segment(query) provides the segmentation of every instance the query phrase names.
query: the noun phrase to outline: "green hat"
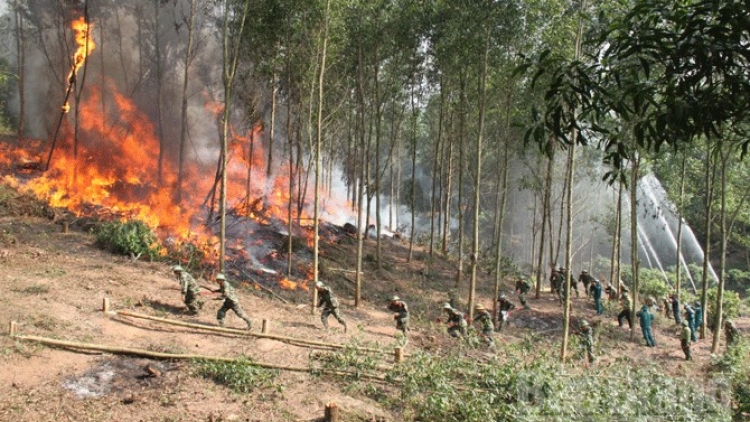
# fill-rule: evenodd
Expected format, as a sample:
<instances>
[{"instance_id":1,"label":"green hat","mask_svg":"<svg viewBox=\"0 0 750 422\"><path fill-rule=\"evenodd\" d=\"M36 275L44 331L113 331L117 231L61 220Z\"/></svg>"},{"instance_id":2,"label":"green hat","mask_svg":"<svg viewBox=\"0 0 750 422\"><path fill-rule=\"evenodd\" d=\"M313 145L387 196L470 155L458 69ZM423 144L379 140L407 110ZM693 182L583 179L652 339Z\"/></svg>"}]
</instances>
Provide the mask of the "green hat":
<instances>
[{"instance_id":1,"label":"green hat","mask_svg":"<svg viewBox=\"0 0 750 422\"><path fill-rule=\"evenodd\" d=\"M446 302L445 304L444 302L442 309L452 309L451 305L450 304Z\"/></svg>"},{"instance_id":2,"label":"green hat","mask_svg":"<svg viewBox=\"0 0 750 422\"><path fill-rule=\"evenodd\" d=\"M499 299L505 299L506 297L506 296L503 292L499 297Z\"/></svg>"},{"instance_id":3,"label":"green hat","mask_svg":"<svg viewBox=\"0 0 750 422\"><path fill-rule=\"evenodd\" d=\"M588 271L584 269L585 270L581 270L581 273L587 274L588 272Z\"/></svg>"},{"instance_id":4,"label":"green hat","mask_svg":"<svg viewBox=\"0 0 750 422\"><path fill-rule=\"evenodd\" d=\"M223 273L217 273L217 275L215 277L216 281L217 280L225 281L226 279Z\"/></svg>"},{"instance_id":5,"label":"green hat","mask_svg":"<svg viewBox=\"0 0 750 422\"><path fill-rule=\"evenodd\" d=\"M318 281L317 283L316 281L315 287L318 289L325 289L326 287L324 283L320 281Z\"/></svg>"},{"instance_id":6,"label":"green hat","mask_svg":"<svg viewBox=\"0 0 750 422\"><path fill-rule=\"evenodd\" d=\"M701 302L698 300L697 300L694 302L694 306L701 306Z\"/></svg>"},{"instance_id":7,"label":"green hat","mask_svg":"<svg viewBox=\"0 0 750 422\"><path fill-rule=\"evenodd\" d=\"M730 319L728 319L725 321L725 325L732 326L733 328L734 324L733 321Z\"/></svg>"},{"instance_id":8,"label":"green hat","mask_svg":"<svg viewBox=\"0 0 750 422\"><path fill-rule=\"evenodd\" d=\"M588 321L584 320L582 320L580 324L581 327L585 327L590 325L589 324Z\"/></svg>"},{"instance_id":9,"label":"green hat","mask_svg":"<svg viewBox=\"0 0 750 422\"><path fill-rule=\"evenodd\" d=\"M172 269L173 272L182 272L185 270L179 265L175 265Z\"/></svg>"},{"instance_id":10,"label":"green hat","mask_svg":"<svg viewBox=\"0 0 750 422\"><path fill-rule=\"evenodd\" d=\"M482 311L482 310L486 310L486 309L482 304L478 304L475 306L475 310Z\"/></svg>"},{"instance_id":11,"label":"green hat","mask_svg":"<svg viewBox=\"0 0 750 422\"><path fill-rule=\"evenodd\" d=\"M688 326L689 324L687 320L685 319L683 320L682 320L681 324L684 326Z\"/></svg>"},{"instance_id":12,"label":"green hat","mask_svg":"<svg viewBox=\"0 0 750 422\"><path fill-rule=\"evenodd\" d=\"M395 295L394 295L391 300L394 301L399 301L400 299L400 297Z\"/></svg>"}]
</instances>

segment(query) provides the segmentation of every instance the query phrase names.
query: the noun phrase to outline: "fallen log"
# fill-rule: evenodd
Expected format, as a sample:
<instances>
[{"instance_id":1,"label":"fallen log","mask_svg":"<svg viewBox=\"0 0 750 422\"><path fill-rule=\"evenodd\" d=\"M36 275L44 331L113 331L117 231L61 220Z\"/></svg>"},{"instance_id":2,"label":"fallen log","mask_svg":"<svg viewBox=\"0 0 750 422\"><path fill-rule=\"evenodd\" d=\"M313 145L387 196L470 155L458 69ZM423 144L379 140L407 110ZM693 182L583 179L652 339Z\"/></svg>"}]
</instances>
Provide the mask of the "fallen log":
<instances>
[{"instance_id":1,"label":"fallen log","mask_svg":"<svg viewBox=\"0 0 750 422\"><path fill-rule=\"evenodd\" d=\"M82 350L97 351L156 359L183 360L205 360L217 362L238 362L242 361L250 365L263 368L290 371L295 372L318 373L327 375L348 376L352 376L386 382L387 380L385 376L357 373L352 373L340 371L332 371L314 368L279 365L259 362L248 361L244 358L239 358L212 356L189 354L178 354L159 352L142 349L113 346L83 343L53 339L35 336L21 335L16 335L12 338L21 340L32 341L51 346Z\"/></svg>"},{"instance_id":2,"label":"fallen log","mask_svg":"<svg viewBox=\"0 0 750 422\"><path fill-rule=\"evenodd\" d=\"M345 349L350 348L358 351L385 354L390 353L379 349L353 346L349 346L333 343L301 339L290 337L271 334L256 333L245 330L220 327L215 327L198 324L183 322L126 311L115 311L116 315L155 321L172 325L198 329L220 333L224 333L270 339L284 342L295 345L308 346L316 346L337 349ZM407 353L403 356L409 356Z\"/></svg>"}]
</instances>

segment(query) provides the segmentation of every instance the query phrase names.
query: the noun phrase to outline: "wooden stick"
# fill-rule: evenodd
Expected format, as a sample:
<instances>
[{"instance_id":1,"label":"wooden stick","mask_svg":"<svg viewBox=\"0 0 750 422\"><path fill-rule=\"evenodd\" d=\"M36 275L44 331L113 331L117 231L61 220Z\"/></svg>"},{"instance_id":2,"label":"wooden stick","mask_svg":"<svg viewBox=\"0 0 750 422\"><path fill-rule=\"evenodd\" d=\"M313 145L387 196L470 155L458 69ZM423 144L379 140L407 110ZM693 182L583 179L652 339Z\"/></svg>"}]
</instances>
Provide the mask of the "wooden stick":
<instances>
[{"instance_id":1,"label":"wooden stick","mask_svg":"<svg viewBox=\"0 0 750 422\"><path fill-rule=\"evenodd\" d=\"M333 402L330 402L325 405L325 414L324 418L326 422L339 422L339 410L337 404Z\"/></svg>"},{"instance_id":2,"label":"wooden stick","mask_svg":"<svg viewBox=\"0 0 750 422\"><path fill-rule=\"evenodd\" d=\"M266 319L262 319L261 332L263 334L267 334L268 332L268 320Z\"/></svg>"},{"instance_id":3,"label":"wooden stick","mask_svg":"<svg viewBox=\"0 0 750 422\"><path fill-rule=\"evenodd\" d=\"M396 347L394 350L394 355L395 363L401 363L403 360L404 355L403 350L401 347Z\"/></svg>"},{"instance_id":4,"label":"wooden stick","mask_svg":"<svg viewBox=\"0 0 750 422\"><path fill-rule=\"evenodd\" d=\"M16 335L17 329L17 322L15 321L10 321L9 324L9 335L10 337L14 337Z\"/></svg>"},{"instance_id":5,"label":"wooden stick","mask_svg":"<svg viewBox=\"0 0 750 422\"><path fill-rule=\"evenodd\" d=\"M330 371L322 369L280 365L259 362L247 361L243 358L237 358L213 356L186 354L177 354L158 352L141 349L113 346L83 343L53 339L35 336L19 335L14 337L21 340L33 341L51 346L84 350L90 350L106 352L116 354L128 355L158 359L183 360L206 360L220 362L237 362L242 361L250 365L269 369L273 369L297 372L313 372L331 375L346 376L352 376L382 381L387 381L384 376L356 373L351 373L339 371Z\"/></svg>"},{"instance_id":6,"label":"wooden stick","mask_svg":"<svg viewBox=\"0 0 750 422\"><path fill-rule=\"evenodd\" d=\"M254 286L256 286L272 295L274 297L280 300L285 303L289 303L287 300L280 296L276 293L257 282L251 279L252 283L253 281Z\"/></svg>"},{"instance_id":7,"label":"wooden stick","mask_svg":"<svg viewBox=\"0 0 750 422\"><path fill-rule=\"evenodd\" d=\"M105 312L109 312L110 310L110 299L106 297L104 297L102 303L102 311Z\"/></svg>"},{"instance_id":8,"label":"wooden stick","mask_svg":"<svg viewBox=\"0 0 750 422\"><path fill-rule=\"evenodd\" d=\"M349 346L339 344L316 341L295 338L271 334L254 333L245 330L209 326L172 320L126 311L116 311L115 314L121 316L137 318L155 321L178 326L200 329L215 332L272 339L296 345L313 346L317 346L338 349L344 349L349 348L360 351L376 353L384 353L382 350L373 348Z\"/></svg>"},{"instance_id":9,"label":"wooden stick","mask_svg":"<svg viewBox=\"0 0 750 422\"><path fill-rule=\"evenodd\" d=\"M338 268L327 268L327 270L332 271L338 271L348 273L355 273L356 275L357 271L355 270L349 270ZM364 274L364 272L363 271L359 271L359 273Z\"/></svg>"}]
</instances>

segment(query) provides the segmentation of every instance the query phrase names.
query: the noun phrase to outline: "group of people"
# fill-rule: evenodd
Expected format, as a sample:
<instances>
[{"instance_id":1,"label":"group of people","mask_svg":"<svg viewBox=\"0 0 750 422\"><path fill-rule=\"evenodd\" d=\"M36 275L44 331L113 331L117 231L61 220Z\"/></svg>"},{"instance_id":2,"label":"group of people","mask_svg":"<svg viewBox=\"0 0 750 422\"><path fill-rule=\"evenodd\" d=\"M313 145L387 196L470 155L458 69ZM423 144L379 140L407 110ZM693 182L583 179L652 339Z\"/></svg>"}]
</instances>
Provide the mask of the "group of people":
<instances>
[{"instance_id":1,"label":"group of people","mask_svg":"<svg viewBox=\"0 0 750 422\"><path fill-rule=\"evenodd\" d=\"M605 292L611 302L619 299L621 309L616 319L621 328L626 320L632 330L633 316L637 317L647 347L655 347L656 343L651 328L655 315L659 310L656 300L652 297L647 298L644 305L633 315L631 299L625 286L620 285L621 293L609 283L604 289L601 282L583 270L578 279L583 285L585 294L593 300L597 316L603 313L603 296ZM203 303L200 298L202 288L219 295L214 299L224 301L216 316L219 326L224 327L227 312L231 310L246 323L249 331L252 327L251 320L242 308L232 286L226 279L223 273L216 273L215 280L219 287L215 289L200 285L182 266L176 265L172 269L180 285L182 296L189 313L195 315L202 309ZM503 292L497 299L497 320L482 303L475 306L476 315L473 321L468 320L464 313L447 303L441 307L446 316L448 334L453 337L467 336L469 324L478 323L480 337L490 346L494 347L494 332L502 330L510 314L517 308ZM682 326L680 333L681 346L687 360L692 360L691 343L697 341L697 331L703 323L703 309L700 301L684 304L684 313L680 310L678 294L663 297L662 304L666 316ZM332 315L347 332L347 324L339 312L339 302L330 287L319 281L315 285L318 295L317 307L321 309L320 319L324 328L329 329L328 320ZM394 295L387 307L393 314L397 329L401 332L401 344L406 345L409 322L409 308L405 301ZM581 343L590 362L595 362L593 329L584 319L579 325ZM554 269L550 278L552 291L563 301L568 293L565 288L565 268ZM518 276L514 287L523 309L530 309L525 296L532 288L525 276ZM726 320L724 326L727 348L736 343L739 334L732 320ZM575 290L578 298L577 284L571 280L571 290Z\"/></svg>"}]
</instances>

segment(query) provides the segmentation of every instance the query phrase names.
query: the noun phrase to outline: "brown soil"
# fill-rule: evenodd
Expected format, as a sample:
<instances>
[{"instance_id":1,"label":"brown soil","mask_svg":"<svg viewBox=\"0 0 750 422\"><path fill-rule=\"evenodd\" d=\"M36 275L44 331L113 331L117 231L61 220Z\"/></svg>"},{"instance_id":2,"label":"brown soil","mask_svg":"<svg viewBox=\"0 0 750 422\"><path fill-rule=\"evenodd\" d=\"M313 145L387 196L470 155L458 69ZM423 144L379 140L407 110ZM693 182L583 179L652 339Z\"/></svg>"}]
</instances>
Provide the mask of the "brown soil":
<instances>
[{"instance_id":1,"label":"brown soil","mask_svg":"<svg viewBox=\"0 0 750 422\"><path fill-rule=\"evenodd\" d=\"M113 307L173 319L215 326L215 314L221 302L208 300L199 316L187 315L168 263L133 262L127 258L114 256L93 247L93 236L81 231L61 232L61 227L47 218L8 216L0 218L0 285L5 293L0 298L0 323L18 322L18 334L166 352L251 358L257 362L306 367L312 354L324 353L268 339L208 333L143 320L115 317L102 312L102 299L109 298ZM281 371L272 385L242 396L195 374L188 361L167 361L50 347L1 335L0 340L0 421L312 421L321 419L326 402L336 402L350 420L400 421L400 417L376 402L349 391L350 382L302 373ZM395 329L391 314L384 307L394 292L408 301L412 309L414 327L407 352L419 348L435 352L453 344L438 322L440 305L448 299L456 264L428 257L422 249L408 262L408 247L398 240L384 239L383 268L377 271L368 261L363 305L353 309L353 270L356 244L344 238L332 243L323 241L322 277L332 284L342 303L344 318L350 322L347 334L331 318L331 332L322 331L318 315L310 315L310 292L272 289L290 302L285 304L259 289L238 288L241 303L253 320L256 333L263 318L270 322L271 333L299 338L339 343L354 342L382 346L388 353L395 344ZM700 370L709 363L710 341L705 339L693 347L697 362L685 367L673 324L659 318L656 329L658 348L651 349L641 346L639 331L630 342L625 330L612 326L613 318L597 319L587 300L575 299L573 320L599 321L600 366L609 364L619 356L656 360L675 373ZM509 326L499 335L500 353L503 343L537 333L547 347L558 347L562 312L548 292L530 303L533 309L513 312ZM490 306L491 278L483 274L478 298ZM230 312L228 327L242 328L245 324ZM367 255L374 255L374 241L368 240ZM393 362L387 355L383 362Z\"/></svg>"}]
</instances>

